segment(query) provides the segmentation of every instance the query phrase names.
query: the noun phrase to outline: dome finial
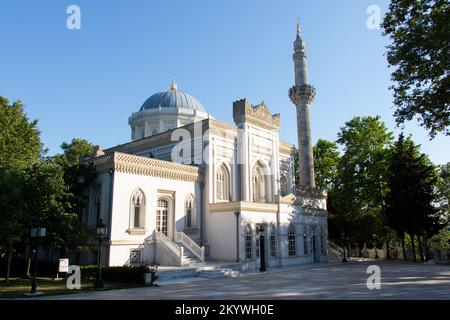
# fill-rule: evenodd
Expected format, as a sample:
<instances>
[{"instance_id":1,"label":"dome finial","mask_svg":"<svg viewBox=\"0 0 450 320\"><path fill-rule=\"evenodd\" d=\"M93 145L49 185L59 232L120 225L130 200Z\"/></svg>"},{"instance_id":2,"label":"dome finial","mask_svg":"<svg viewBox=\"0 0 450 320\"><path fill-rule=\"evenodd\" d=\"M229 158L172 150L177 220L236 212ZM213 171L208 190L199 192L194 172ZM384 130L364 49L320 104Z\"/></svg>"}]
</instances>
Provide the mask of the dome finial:
<instances>
[{"instance_id":1,"label":"dome finial","mask_svg":"<svg viewBox=\"0 0 450 320\"><path fill-rule=\"evenodd\" d=\"M176 91L177 89L177 85L175 81L175 76L173 76L171 87L171 90Z\"/></svg>"},{"instance_id":2,"label":"dome finial","mask_svg":"<svg viewBox=\"0 0 450 320\"><path fill-rule=\"evenodd\" d=\"M301 37L300 22L299 18L297 18L297 37Z\"/></svg>"}]
</instances>

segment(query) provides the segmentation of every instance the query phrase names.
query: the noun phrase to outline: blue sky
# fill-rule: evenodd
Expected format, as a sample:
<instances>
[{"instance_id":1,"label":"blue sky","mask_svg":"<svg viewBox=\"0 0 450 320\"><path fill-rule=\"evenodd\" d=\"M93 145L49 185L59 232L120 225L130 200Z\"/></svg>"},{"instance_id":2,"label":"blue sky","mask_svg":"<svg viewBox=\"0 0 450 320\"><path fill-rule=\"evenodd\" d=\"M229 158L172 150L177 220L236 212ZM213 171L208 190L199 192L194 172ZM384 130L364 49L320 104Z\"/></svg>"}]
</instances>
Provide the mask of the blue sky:
<instances>
[{"instance_id":1,"label":"blue sky","mask_svg":"<svg viewBox=\"0 0 450 320\"><path fill-rule=\"evenodd\" d=\"M172 77L176 76L178 88L198 98L210 113L217 119L232 123L232 101L247 97L254 105L264 100L273 113L281 113L281 138L296 145L295 109L288 96L288 90L293 84L292 49L297 18L301 20L302 31L309 57L309 80L317 88L317 95L311 111L313 140L322 139L335 140L340 127L354 116L380 115L390 130L399 133L392 116L392 94L388 89L390 82L390 73L384 54L388 40L382 37L380 30L371 30L366 27L368 5L378 5L384 15L388 5L388 0L296 1L250 1L210 0L170 1L119 0L25 1L0 1L0 37L3 47L0 51L0 94L11 100L21 99L31 119L38 118L43 141L51 154L61 151L58 145L75 137L87 139L93 143L107 147L130 141L128 118L153 93L169 89ZM403 128L416 141L435 163L441 164L450 161L450 138L440 135L430 142L425 130L412 121ZM78 5L81 10L81 30L66 29L67 7L72 4Z\"/></svg>"}]
</instances>

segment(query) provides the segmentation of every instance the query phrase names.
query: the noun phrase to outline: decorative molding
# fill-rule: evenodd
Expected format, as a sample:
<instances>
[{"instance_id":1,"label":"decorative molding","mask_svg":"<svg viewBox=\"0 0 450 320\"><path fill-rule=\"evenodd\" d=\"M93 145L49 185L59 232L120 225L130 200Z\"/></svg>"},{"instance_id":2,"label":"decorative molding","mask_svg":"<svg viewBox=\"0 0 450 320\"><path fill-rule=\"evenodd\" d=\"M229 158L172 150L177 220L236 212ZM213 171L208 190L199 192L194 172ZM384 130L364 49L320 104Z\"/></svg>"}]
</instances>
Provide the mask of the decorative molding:
<instances>
[{"instance_id":1,"label":"decorative molding","mask_svg":"<svg viewBox=\"0 0 450 320\"><path fill-rule=\"evenodd\" d=\"M141 236L146 234L147 230L143 228L131 228L133 229L128 229L126 232L131 235L134 236L136 235Z\"/></svg>"},{"instance_id":2,"label":"decorative molding","mask_svg":"<svg viewBox=\"0 0 450 320\"><path fill-rule=\"evenodd\" d=\"M195 182L200 182L203 178L203 169L195 166L186 165L172 162L117 152L113 152L104 156L94 158L90 160L98 171L113 169L114 171L126 173L164 178L168 179Z\"/></svg>"},{"instance_id":3,"label":"decorative molding","mask_svg":"<svg viewBox=\"0 0 450 320\"><path fill-rule=\"evenodd\" d=\"M213 212L244 211L250 211L261 212L276 213L278 208L276 204L270 203L248 202L240 201L235 202L227 202L213 203L209 204L209 212Z\"/></svg>"},{"instance_id":4,"label":"decorative molding","mask_svg":"<svg viewBox=\"0 0 450 320\"><path fill-rule=\"evenodd\" d=\"M112 240L111 242L110 240L110 245L142 245L143 243L143 241L129 240Z\"/></svg>"},{"instance_id":5,"label":"decorative molding","mask_svg":"<svg viewBox=\"0 0 450 320\"><path fill-rule=\"evenodd\" d=\"M247 122L259 127L265 128L266 129L279 131L280 125L280 114L276 114L272 115L270 111L263 101L259 105L253 106L245 99L242 99L237 101L233 102L233 116L235 123L240 123Z\"/></svg>"},{"instance_id":6,"label":"decorative molding","mask_svg":"<svg viewBox=\"0 0 450 320\"><path fill-rule=\"evenodd\" d=\"M291 156L294 150L294 145L287 142L281 141L280 139L279 144L279 152L282 154Z\"/></svg>"},{"instance_id":7,"label":"decorative molding","mask_svg":"<svg viewBox=\"0 0 450 320\"><path fill-rule=\"evenodd\" d=\"M296 85L289 89L289 96L292 102L297 106L306 106L304 105L310 106L312 103L314 99L316 92L315 88L311 85L307 84L302 84L304 85Z\"/></svg>"},{"instance_id":8,"label":"decorative molding","mask_svg":"<svg viewBox=\"0 0 450 320\"><path fill-rule=\"evenodd\" d=\"M295 195L291 193L291 194L284 196L276 195L275 201L277 202L275 203L287 204L291 205L295 204L296 199L297 199Z\"/></svg>"}]
</instances>

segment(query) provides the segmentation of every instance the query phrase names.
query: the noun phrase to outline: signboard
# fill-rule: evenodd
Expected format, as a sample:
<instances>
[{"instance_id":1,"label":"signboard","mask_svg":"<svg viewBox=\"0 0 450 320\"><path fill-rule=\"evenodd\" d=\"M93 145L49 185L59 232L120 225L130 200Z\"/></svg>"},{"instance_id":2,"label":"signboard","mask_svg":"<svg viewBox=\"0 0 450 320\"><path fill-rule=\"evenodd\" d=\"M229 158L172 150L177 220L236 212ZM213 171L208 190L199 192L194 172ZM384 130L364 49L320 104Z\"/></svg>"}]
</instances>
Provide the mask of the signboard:
<instances>
[{"instance_id":1,"label":"signboard","mask_svg":"<svg viewBox=\"0 0 450 320\"><path fill-rule=\"evenodd\" d=\"M69 259L65 258L63 259L59 259L59 272L63 273L67 273L69 268Z\"/></svg>"},{"instance_id":2,"label":"signboard","mask_svg":"<svg viewBox=\"0 0 450 320\"><path fill-rule=\"evenodd\" d=\"M39 228L39 237L45 237L46 231L46 229L44 228ZM31 231L31 237L36 237L38 228L32 228Z\"/></svg>"}]
</instances>

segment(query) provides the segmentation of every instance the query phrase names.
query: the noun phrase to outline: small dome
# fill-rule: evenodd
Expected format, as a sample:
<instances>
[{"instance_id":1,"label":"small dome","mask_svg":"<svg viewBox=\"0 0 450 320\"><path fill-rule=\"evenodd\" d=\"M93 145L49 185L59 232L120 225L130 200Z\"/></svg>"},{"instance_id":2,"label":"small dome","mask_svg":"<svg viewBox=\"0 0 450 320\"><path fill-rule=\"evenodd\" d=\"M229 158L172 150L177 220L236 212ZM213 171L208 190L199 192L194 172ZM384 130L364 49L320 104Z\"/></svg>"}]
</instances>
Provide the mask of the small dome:
<instances>
[{"instance_id":1,"label":"small dome","mask_svg":"<svg viewBox=\"0 0 450 320\"><path fill-rule=\"evenodd\" d=\"M177 86L174 80L170 90L162 92L157 93L153 95L145 101L140 109L141 110L161 108L183 108L205 112L206 112L203 106L197 99L190 95L181 91L177 90Z\"/></svg>"}]
</instances>

